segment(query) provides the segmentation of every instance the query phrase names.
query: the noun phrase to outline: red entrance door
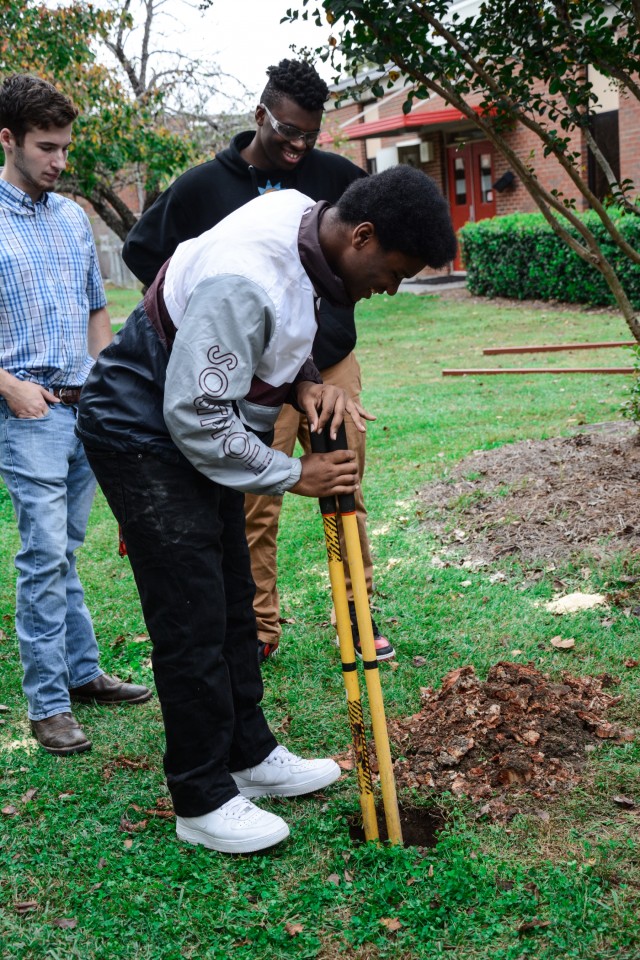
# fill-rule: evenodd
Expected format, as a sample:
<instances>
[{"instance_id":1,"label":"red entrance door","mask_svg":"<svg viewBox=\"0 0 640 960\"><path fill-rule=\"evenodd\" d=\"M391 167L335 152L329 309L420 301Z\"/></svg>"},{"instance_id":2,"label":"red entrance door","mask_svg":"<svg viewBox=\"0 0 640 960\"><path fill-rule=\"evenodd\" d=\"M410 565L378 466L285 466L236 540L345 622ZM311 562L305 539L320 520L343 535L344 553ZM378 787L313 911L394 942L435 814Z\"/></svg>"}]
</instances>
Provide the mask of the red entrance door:
<instances>
[{"instance_id":1,"label":"red entrance door","mask_svg":"<svg viewBox=\"0 0 640 960\"><path fill-rule=\"evenodd\" d=\"M448 151L449 199L453 226L456 231L469 221L476 221L495 216L496 212L495 193L492 186L494 179L494 155L493 146L487 141L474 141L463 145L450 147ZM463 269L462 259L459 252L454 263L454 269L459 270Z\"/></svg>"}]
</instances>

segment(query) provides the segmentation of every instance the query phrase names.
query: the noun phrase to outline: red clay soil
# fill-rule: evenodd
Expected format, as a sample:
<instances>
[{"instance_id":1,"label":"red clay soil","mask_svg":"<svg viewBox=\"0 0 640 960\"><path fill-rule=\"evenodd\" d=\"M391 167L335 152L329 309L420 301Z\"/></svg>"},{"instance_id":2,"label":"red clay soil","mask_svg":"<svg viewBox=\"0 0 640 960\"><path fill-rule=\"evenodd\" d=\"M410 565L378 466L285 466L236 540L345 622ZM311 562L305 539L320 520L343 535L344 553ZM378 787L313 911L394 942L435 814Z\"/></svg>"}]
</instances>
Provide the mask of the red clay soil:
<instances>
[{"instance_id":1,"label":"red clay soil","mask_svg":"<svg viewBox=\"0 0 640 960\"><path fill-rule=\"evenodd\" d=\"M610 691L617 681L609 676L577 678L566 673L558 683L529 665L501 662L492 667L485 682L479 681L470 665L448 673L439 689L425 688L420 709L415 715L389 724L398 786L414 789L428 797L448 792L477 804L478 813L503 822L519 811L534 810L544 817L546 803L578 783L590 753L606 739L618 742L633 739L633 732L607 720L606 713L622 699ZM514 557L535 576L563 562L582 557L605 558L620 552L627 557L625 570L640 573L640 446L637 427L625 421L585 427L572 437L516 443L488 451L477 451L453 467L447 479L429 484L421 493L424 521L441 542L440 561L454 565L486 566L503 557ZM621 589L606 595L609 602L625 607L632 618L640 616L640 576L621 577Z\"/></svg>"},{"instance_id":2,"label":"red clay soil","mask_svg":"<svg viewBox=\"0 0 640 960\"><path fill-rule=\"evenodd\" d=\"M390 738L398 758L394 765L397 787L413 788L427 796L446 792L465 797L478 804L478 813L498 821L507 820L517 812L541 806L577 783L590 752L605 738L619 743L633 739L633 731L606 720L606 711L622 699L606 691L617 682L608 676L579 678L564 673L561 682L554 682L530 665L501 662L492 667L485 682L478 681L472 666L465 666L448 673L439 690L423 689L421 710L413 716L389 723Z\"/></svg>"}]
</instances>

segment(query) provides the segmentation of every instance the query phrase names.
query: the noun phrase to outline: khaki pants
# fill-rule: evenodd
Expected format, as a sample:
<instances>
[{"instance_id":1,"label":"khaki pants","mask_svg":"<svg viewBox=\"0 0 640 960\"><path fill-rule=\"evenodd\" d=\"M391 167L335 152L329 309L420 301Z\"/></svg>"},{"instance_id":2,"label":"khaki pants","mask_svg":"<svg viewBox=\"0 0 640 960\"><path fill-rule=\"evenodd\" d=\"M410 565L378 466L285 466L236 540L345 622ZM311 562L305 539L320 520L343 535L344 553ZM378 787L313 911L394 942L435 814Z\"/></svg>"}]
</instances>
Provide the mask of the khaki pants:
<instances>
[{"instance_id":1,"label":"khaki pants","mask_svg":"<svg viewBox=\"0 0 640 960\"><path fill-rule=\"evenodd\" d=\"M250 550L252 571L256 586L254 608L257 620L259 639L267 643L277 643L281 634L279 596L277 586L277 536L282 497L260 496L248 494L245 498L246 532ZM286 403L276 423L273 447L291 456L298 438L306 453L310 452L309 434L306 417ZM350 354L334 366L321 371L324 382L344 389L351 398L358 400L361 392L360 368L354 353ZM366 530L366 513L361 486L355 496L357 521L359 532L368 594L371 595L373 570L370 548ZM362 481L365 464L365 435L356 429L348 414L345 420L348 445L356 453L359 476ZM348 597L352 598L351 582L346 558L344 562ZM343 536L340 529L343 558L346 554ZM321 520L318 514L318 529L321 530Z\"/></svg>"}]
</instances>

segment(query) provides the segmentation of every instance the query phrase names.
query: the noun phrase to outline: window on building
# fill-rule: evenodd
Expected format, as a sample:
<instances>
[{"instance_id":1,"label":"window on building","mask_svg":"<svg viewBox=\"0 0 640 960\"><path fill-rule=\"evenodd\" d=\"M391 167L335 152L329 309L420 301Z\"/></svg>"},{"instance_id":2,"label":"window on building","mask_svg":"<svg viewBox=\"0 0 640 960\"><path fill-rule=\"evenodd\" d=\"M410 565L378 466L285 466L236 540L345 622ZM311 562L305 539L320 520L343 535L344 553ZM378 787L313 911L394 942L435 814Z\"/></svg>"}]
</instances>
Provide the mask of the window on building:
<instances>
[{"instance_id":1,"label":"window on building","mask_svg":"<svg viewBox=\"0 0 640 960\"><path fill-rule=\"evenodd\" d=\"M456 157L454 161L454 187L455 201L457 205L464 205L467 201L467 189L465 165L465 161L463 157Z\"/></svg>"},{"instance_id":2,"label":"window on building","mask_svg":"<svg viewBox=\"0 0 640 960\"><path fill-rule=\"evenodd\" d=\"M481 203L491 203L493 199L492 178L492 158L490 153L482 153L478 156L479 172L479 179L481 194Z\"/></svg>"},{"instance_id":3,"label":"window on building","mask_svg":"<svg viewBox=\"0 0 640 960\"><path fill-rule=\"evenodd\" d=\"M617 109L593 114L590 119L591 130L598 146L609 164L616 179L620 178L619 125ZM598 199L605 200L610 193L610 188L605 175L600 166L596 161L590 149L588 155L588 179L589 187Z\"/></svg>"}]
</instances>

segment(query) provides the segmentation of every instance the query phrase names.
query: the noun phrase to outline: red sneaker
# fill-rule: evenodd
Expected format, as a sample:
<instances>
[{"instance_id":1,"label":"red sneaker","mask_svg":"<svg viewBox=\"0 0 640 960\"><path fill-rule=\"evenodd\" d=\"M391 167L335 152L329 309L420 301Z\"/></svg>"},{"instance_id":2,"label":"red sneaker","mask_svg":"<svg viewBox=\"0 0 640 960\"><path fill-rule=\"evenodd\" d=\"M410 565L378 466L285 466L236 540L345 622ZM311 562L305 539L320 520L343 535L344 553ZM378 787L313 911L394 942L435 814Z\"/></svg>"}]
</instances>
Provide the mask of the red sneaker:
<instances>
[{"instance_id":1,"label":"red sneaker","mask_svg":"<svg viewBox=\"0 0 640 960\"><path fill-rule=\"evenodd\" d=\"M258 641L258 657L259 665L262 666L268 659L273 657L278 653L279 645L279 641L269 643L259 640Z\"/></svg>"}]
</instances>

